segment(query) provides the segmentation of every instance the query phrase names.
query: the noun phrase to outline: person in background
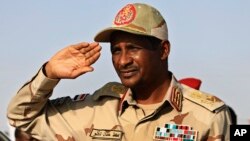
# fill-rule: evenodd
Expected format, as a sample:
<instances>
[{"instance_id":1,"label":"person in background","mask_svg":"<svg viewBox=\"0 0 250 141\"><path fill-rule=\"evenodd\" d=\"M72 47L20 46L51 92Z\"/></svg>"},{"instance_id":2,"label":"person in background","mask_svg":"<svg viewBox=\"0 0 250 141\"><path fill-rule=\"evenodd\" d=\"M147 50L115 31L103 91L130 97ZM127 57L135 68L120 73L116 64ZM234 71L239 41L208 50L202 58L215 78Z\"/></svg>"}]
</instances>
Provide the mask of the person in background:
<instances>
[{"instance_id":1,"label":"person in background","mask_svg":"<svg viewBox=\"0 0 250 141\"><path fill-rule=\"evenodd\" d=\"M20 130L21 129L16 128L15 131L14 136L15 134L15 141L38 141L30 136L32 135L29 135L29 134L25 132Z\"/></svg>"},{"instance_id":2,"label":"person in background","mask_svg":"<svg viewBox=\"0 0 250 141\"><path fill-rule=\"evenodd\" d=\"M174 74L170 70L168 66L168 60L170 52L170 42L168 36L168 30L166 21L158 10L150 5L141 3L132 3L127 5L120 9L114 19L112 26L101 31L94 37L95 42L84 42L68 46L57 52L49 61L45 63L34 77L22 87L12 99L8 107L8 112L7 116L11 125L20 128L29 133L36 139L50 141L80 141L105 140L128 141L148 141L171 140L208 141L214 140L229 141L229 126L231 122L229 111L225 103L215 96L191 88L178 82ZM92 66L98 59L101 54L101 47L98 42L106 42L110 43L110 49L112 56L112 62L121 82L111 82L106 84L91 95L85 94L76 95L74 98L66 97L50 100L53 91L57 84L64 79L73 79L95 70ZM104 12L99 17L103 19Z\"/></svg>"},{"instance_id":3,"label":"person in background","mask_svg":"<svg viewBox=\"0 0 250 141\"><path fill-rule=\"evenodd\" d=\"M7 133L3 133L1 130L0 132L0 141L11 141L7 135L5 134Z\"/></svg>"}]
</instances>

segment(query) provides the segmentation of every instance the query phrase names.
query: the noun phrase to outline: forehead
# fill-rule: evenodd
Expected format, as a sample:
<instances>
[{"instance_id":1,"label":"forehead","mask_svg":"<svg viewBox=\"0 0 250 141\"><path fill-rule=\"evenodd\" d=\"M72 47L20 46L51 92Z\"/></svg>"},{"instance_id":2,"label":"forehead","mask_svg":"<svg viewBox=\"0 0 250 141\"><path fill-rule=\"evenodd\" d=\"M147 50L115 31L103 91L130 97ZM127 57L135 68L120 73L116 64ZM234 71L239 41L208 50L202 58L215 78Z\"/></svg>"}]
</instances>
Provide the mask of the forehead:
<instances>
[{"instance_id":1,"label":"forehead","mask_svg":"<svg viewBox=\"0 0 250 141\"><path fill-rule=\"evenodd\" d=\"M144 36L142 36L138 35L125 32L117 31L113 33L112 32L110 39L111 39L110 43L112 44L110 45L115 45L121 43L121 42L126 43L130 43L143 46L145 45L149 45L150 43L150 41L148 37Z\"/></svg>"}]
</instances>

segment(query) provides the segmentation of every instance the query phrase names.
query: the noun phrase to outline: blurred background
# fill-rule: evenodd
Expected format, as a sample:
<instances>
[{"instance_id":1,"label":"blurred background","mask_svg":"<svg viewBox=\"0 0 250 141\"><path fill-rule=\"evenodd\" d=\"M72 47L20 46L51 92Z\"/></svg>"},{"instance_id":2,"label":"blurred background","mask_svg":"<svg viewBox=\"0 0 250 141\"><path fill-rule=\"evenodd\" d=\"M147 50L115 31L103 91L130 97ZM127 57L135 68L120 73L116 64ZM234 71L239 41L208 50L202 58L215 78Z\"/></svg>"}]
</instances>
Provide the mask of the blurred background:
<instances>
[{"instance_id":1,"label":"blurred background","mask_svg":"<svg viewBox=\"0 0 250 141\"><path fill-rule=\"evenodd\" d=\"M249 94L250 64L249 62L250 58L250 1L244 0L208 0L204 1L194 0L182 1L160 0L155 1L145 0L140 0L140 2L150 4L157 8L163 15L167 22L169 30L169 39L171 43L171 52L169 60L169 68L175 75L179 79L190 77L195 77L202 80L201 90L216 95L234 109L238 117L238 124L249 124L250 112ZM25 0L21 1L15 0L0 0L0 95L0 101L1 105L0 114L0 130L10 135L14 132L9 127L6 116L6 112L7 106L11 98L25 82L29 80L48 59L59 50L68 45L84 41L92 42L95 34L104 28L110 26L118 10L128 3L139 2L135 0L131 1L127 0L120 1L114 0L108 0L104 1L98 0L87 1L79 0L72 1L62 0L57 0L51 1L47 0L39 1ZM94 65L95 71L80 77L74 80L61 80L54 92L52 98L67 96L73 96L80 93L92 93L97 89L106 83L112 81L119 81L111 63L111 56L109 48L109 44L101 44L103 48L101 57Z\"/></svg>"}]
</instances>

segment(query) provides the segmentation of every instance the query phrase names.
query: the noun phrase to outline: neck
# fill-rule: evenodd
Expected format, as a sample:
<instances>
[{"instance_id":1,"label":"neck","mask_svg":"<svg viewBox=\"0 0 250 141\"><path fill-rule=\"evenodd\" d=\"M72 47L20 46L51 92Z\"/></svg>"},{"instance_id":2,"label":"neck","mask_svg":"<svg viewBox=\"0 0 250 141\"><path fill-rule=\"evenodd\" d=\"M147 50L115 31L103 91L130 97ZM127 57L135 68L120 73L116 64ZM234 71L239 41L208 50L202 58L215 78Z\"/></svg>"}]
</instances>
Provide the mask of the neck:
<instances>
[{"instance_id":1,"label":"neck","mask_svg":"<svg viewBox=\"0 0 250 141\"><path fill-rule=\"evenodd\" d=\"M170 72L168 72L162 77L158 78L154 81L149 84L135 88L132 89L134 96L135 100L136 98L137 103L142 104L153 104L161 102L165 96L168 89L169 88L172 76Z\"/></svg>"}]
</instances>

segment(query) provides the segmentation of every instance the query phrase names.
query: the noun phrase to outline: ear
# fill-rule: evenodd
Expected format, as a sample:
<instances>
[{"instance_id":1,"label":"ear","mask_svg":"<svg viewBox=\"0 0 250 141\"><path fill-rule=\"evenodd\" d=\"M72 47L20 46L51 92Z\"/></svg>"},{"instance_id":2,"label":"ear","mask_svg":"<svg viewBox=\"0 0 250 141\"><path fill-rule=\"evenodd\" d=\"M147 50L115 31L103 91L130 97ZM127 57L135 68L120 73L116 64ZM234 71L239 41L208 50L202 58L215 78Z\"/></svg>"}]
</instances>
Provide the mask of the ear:
<instances>
[{"instance_id":1,"label":"ear","mask_svg":"<svg viewBox=\"0 0 250 141\"><path fill-rule=\"evenodd\" d=\"M166 60L168 57L170 53L170 46L171 46L169 41L165 40L166 41L162 41L161 44L161 58L162 60Z\"/></svg>"}]
</instances>

